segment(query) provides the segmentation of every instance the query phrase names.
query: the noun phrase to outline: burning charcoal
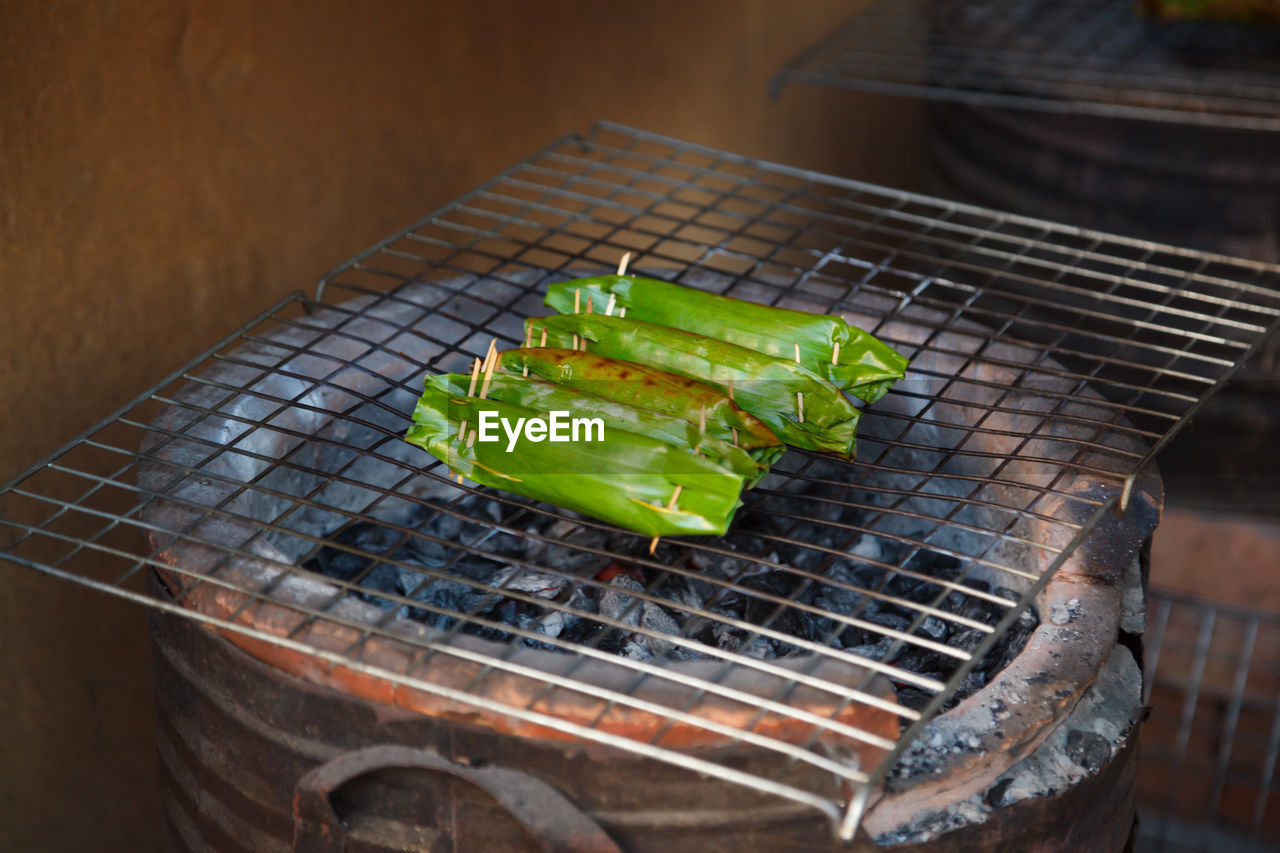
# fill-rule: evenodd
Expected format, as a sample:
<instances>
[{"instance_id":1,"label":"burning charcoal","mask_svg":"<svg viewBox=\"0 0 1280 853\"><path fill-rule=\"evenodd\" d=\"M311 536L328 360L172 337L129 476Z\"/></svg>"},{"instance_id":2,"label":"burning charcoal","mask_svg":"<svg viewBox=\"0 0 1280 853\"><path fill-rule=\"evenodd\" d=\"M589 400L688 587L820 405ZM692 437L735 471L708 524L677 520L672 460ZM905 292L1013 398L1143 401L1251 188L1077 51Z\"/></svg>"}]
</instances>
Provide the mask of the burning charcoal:
<instances>
[{"instance_id":1,"label":"burning charcoal","mask_svg":"<svg viewBox=\"0 0 1280 853\"><path fill-rule=\"evenodd\" d=\"M565 578L513 566L509 566L499 571L490 582L492 586L505 591L521 592L531 596L549 599L555 598L565 586L567 582Z\"/></svg>"},{"instance_id":2,"label":"burning charcoal","mask_svg":"<svg viewBox=\"0 0 1280 853\"><path fill-rule=\"evenodd\" d=\"M643 585L624 574L617 574L609 582L611 589L604 592L599 604L600 615L625 624L634 625L639 623L642 611L641 607L642 601L619 590L628 590L634 592L643 592Z\"/></svg>"},{"instance_id":3,"label":"burning charcoal","mask_svg":"<svg viewBox=\"0 0 1280 853\"><path fill-rule=\"evenodd\" d=\"M405 591L400 579L400 571L397 567L383 563L378 563L360 582L361 587L403 597ZM390 600L366 594L365 599L385 610L392 609L398 605Z\"/></svg>"},{"instance_id":4,"label":"burning charcoal","mask_svg":"<svg viewBox=\"0 0 1280 853\"><path fill-rule=\"evenodd\" d=\"M943 710L951 709L963 699L980 689L987 683L987 678L980 670L976 669L967 674L964 680L958 687L951 697L944 703Z\"/></svg>"},{"instance_id":5,"label":"burning charcoal","mask_svg":"<svg viewBox=\"0 0 1280 853\"><path fill-rule=\"evenodd\" d=\"M1079 766L1092 773L1109 761L1112 755L1112 746L1106 737L1094 732L1075 730L1068 732L1067 741L1067 755Z\"/></svg>"},{"instance_id":6,"label":"burning charcoal","mask_svg":"<svg viewBox=\"0 0 1280 853\"><path fill-rule=\"evenodd\" d=\"M890 638L883 638L876 642L850 647L848 651L862 657L877 661L882 661L887 653L893 642Z\"/></svg>"},{"instance_id":7,"label":"burning charcoal","mask_svg":"<svg viewBox=\"0 0 1280 853\"><path fill-rule=\"evenodd\" d=\"M941 642L945 641L949 633L948 626L944 621L936 617L931 616L927 616L923 621L919 628L917 633L932 640Z\"/></svg>"},{"instance_id":8,"label":"burning charcoal","mask_svg":"<svg viewBox=\"0 0 1280 853\"><path fill-rule=\"evenodd\" d=\"M944 656L934 651L910 645L906 645L891 662L892 665L911 672L945 681L951 667L944 663ZM955 662L953 658L949 661Z\"/></svg>"},{"instance_id":9,"label":"burning charcoal","mask_svg":"<svg viewBox=\"0 0 1280 853\"><path fill-rule=\"evenodd\" d=\"M964 651L972 653L982 641L986 635L982 632L976 629L968 628L960 628L951 634L949 640L949 644Z\"/></svg>"},{"instance_id":10,"label":"burning charcoal","mask_svg":"<svg viewBox=\"0 0 1280 853\"><path fill-rule=\"evenodd\" d=\"M922 710L932 697L932 694L910 686L896 685L896 697L898 704L916 711Z\"/></svg>"}]
</instances>

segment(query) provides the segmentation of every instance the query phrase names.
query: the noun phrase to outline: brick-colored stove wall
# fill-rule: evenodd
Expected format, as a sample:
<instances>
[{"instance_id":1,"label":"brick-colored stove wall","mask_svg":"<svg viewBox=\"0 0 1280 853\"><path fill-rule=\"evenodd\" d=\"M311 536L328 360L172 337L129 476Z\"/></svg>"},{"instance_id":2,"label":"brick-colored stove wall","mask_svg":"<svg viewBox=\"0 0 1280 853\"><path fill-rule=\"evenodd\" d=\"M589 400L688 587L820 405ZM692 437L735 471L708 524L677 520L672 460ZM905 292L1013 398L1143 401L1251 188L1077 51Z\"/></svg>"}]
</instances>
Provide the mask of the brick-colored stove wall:
<instances>
[{"instance_id":1,"label":"brick-colored stove wall","mask_svg":"<svg viewBox=\"0 0 1280 853\"><path fill-rule=\"evenodd\" d=\"M608 118L741 152L909 188L918 187L919 106L909 101L792 87L771 103L765 83L782 62L857 9L855 0L667 0L644 2L339 3L153 2L49 3L21 0L0 7L0 481L9 478L290 290L309 288L331 266L567 131ZM128 607L0 563L0 850L146 850L157 834L148 662L141 613Z\"/></svg>"}]
</instances>

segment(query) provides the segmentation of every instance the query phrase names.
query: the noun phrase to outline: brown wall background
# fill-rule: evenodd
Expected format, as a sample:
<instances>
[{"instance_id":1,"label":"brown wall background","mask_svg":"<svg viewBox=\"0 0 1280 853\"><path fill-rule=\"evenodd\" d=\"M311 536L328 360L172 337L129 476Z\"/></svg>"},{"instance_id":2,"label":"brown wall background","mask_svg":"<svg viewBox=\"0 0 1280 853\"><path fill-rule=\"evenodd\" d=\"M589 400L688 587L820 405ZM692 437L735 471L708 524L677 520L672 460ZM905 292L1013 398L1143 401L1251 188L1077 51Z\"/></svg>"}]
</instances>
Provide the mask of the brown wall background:
<instances>
[{"instance_id":1,"label":"brown wall background","mask_svg":"<svg viewBox=\"0 0 1280 853\"><path fill-rule=\"evenodd\" d=\"M0 5L0 480L7 480L291 290L310 288L331 267L566 132L606 118L738 152L908 188L919 186L920 110L910 101L792 87L776 102L767 99L766 82L784 61L858 9L857 0L701 0L406 3L158 2L49 3L21 0ZM152 850L159 839L149 664L141 611L0 562L0 850ZM0 524L0 544L14 532Z\"/></svg>"}]
</instances>

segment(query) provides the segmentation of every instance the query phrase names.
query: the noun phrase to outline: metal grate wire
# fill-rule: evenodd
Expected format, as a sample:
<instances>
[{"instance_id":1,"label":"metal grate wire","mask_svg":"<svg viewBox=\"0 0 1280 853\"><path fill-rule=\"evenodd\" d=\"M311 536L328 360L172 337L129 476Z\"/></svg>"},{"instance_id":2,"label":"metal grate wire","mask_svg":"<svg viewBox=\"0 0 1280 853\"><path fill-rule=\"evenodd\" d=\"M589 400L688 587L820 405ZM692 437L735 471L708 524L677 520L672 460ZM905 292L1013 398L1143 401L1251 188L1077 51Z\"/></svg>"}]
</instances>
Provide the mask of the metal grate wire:
<instances>
[{"instance_id":1,"label":"metal grate wire","mask_svg":"<svg viewBox=\"0 0 1280 853\"><path fill-rule=\"evenodd\" d=\"M1046 583L1128 499L1139 472L1280 321L1280 268L1106 235L779 166L603 122L586 137L566 137L327 275L313 298L290 296L1 489L0 554L12 562L198 620L432 697L753 787L822 810L851 838L864 807L908 744L1017 621ZM911 375L864 417L857 463L838 463L790 450L779 475L744 495L743 518L771 517L768 526L741 522L727 538L670 540L651 558L641 537L491 489L454 486L441 463L401 441L424 372L463 368L496 337L501 347L521 344L521 320L539 313L546 283L613 266L623 250L637 253L632 267L756 301L844 314L913 357ZM516 581L551 577L571 588L606 589L594 568L618 560L655 576L619 616L585 612L571 597L542 597ZM550 618L588 618L662 650L635 660L538 629ZM661 585L674 577L750 601L756 616L739 620L701 602L671 601ZM457 611L414 595L445 578L484 593L481 603ZM325 548L371 561L348 580L317 574L308 562ZM366 579L377 569L415 571L420 586L370 597ZM337 538L361 522L376 521L392 540L377 555ZM501 599L536 615L526 626L488 622L483 605ZM886 641L876 657L831 642L853 628ZM730 748L692 753L679 748L672 732L683 726ZM489 586L458 572L475 559L514 569ZM957 667L947 674L913 669L908 653L936 651ZM746 747L776 757L777 769L751 773L732 759ZM978 636L967 650L930 637L938 620ZM661 724L638 734L609 724L618 713L648 713ZM943 607L950 595L998 609L986 622ZM813 602L815 588L853 596L857 604L840 613ZM436 548L445 557L427 568L397 556L403 547ZM651 604L677 615L674 630L633 618ZM712 648L692 636L710 621L735 639ZM153 569L167 580L173 599L148 596L141 583ZM405 608L450 621L438 631L410 625ZM450 523L447 537L405 520L407 511ZM896 629L867 618L875 606L909 614ZM798 617L828 620L810 637L785 629ZM506 677L534 685L517 700L493 686ZM874 584L832 574L854 557ZM761 588L751 580L764 571L787 579L787 590ZM752 653L763 641L794 652L771 660ZM463 629L501 631L505 640L477 643ZM554 712L564 698L586 705L586 717ZM738 568L712 577L699 567L717 559ZM895 578L916 583L911 597L894 591ZM287 621L258 619L269 605ZM408 650L393 663L385 649ZM955 568L939 577L937 559Z\"/></svg>"},{"instance_id":2,"label":"metal grate wire","mask_svg":"<svg viewBox=\"0 0 1280 853\"><path fill-rule=\"evenodd\" d=\"M991 106L1042 110L1258 130L1280 130L1280 29L1194 21L1167 23L1144 18L1125 0L878 0L847 24L788 64L773 80L774 92L790 81Z\"/></svg>"},{"instance_id":3,"label":"metal grate wire","mask_svg":"<svg viewBox=\"0 0 1280 853\"><path fill-rule=\"evenodd\" d=\"M1280 613L1237 606L1156 588L1150 596L1150 627L1146 640L1146 704L1154 707L1142 731L1142 767L1139 776L1139 850L1165 851L1271 850L1280 839L1280 776L1277 762L1280 757Z\"/></svg>"}]
</instances>

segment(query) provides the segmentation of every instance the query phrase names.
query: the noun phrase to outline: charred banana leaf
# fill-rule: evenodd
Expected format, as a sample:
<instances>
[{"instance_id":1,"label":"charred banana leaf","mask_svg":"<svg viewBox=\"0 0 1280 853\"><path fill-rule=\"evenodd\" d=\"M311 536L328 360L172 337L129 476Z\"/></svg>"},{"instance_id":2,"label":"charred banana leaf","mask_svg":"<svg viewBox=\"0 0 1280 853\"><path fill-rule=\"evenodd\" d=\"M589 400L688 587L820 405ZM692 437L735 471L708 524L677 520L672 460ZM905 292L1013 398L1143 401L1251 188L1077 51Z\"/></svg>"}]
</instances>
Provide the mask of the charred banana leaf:
<instances>
[{"instance_id":1,"label":"charred banana leaf","mask_svg":"<svg viewBox=\"0 0 1280 853\"><path fill-rule=\"evenodd\" d=\"M525 378L518 373L493 373L488 389L488 399L536 410L542 412L567 411L570 418L601 418L604 424L603 431L607 435L619 430L649 436L681 449L699 453L746 479L751 486L767 473L767 466L756 460L745 450L699 429L697 424L660 412L635 407L532 377ZM455 397L465 397L471 385L471 377L465 374L446 374L428 378L427 382L437 385Z\"/></svg>"},{"instance_id":2,"label":"charred banana leaf","mask_svg":"<svg viewBox=\"0 0 1280 853\"><path fill-rule=\"evenodd\" d=\"M736 404L757 417L788 445L852 458L855 452L855 435L859 412L839 390L810 367L717 339L627 317L623 318L592 313L533 318L526 320L526 340L541 340L545 329L547 345L564 348L584 345L593 354L649 366L712 385L727 393L732 386Z\"/></svg>"},{"instance_id":3,"label":"charred banana leaf","mask_svg":"<svg viewBox=\"0 0 1280 853\"><path fill-rule=\"evenodd\" d=\"M784 449L780 440L762 421L739 407L726 393L708 384L645 365L576 350L553 347L537 347L506 351L501 354L501 364L508 370L521 373L527 368L530 374L564 386L635 407L660 412L700 425L705 422L706 432L752 451L776 448L778 456Z\"/></svg>"}]
</instances>

